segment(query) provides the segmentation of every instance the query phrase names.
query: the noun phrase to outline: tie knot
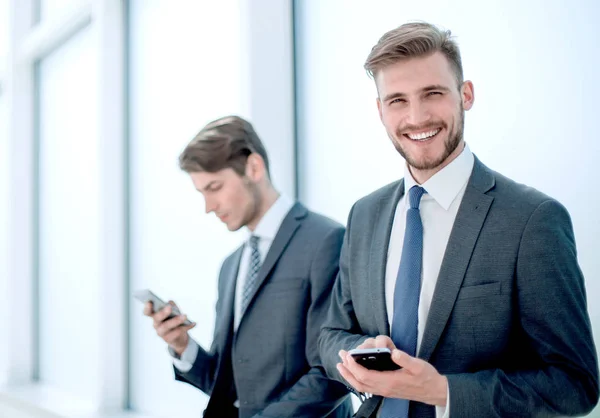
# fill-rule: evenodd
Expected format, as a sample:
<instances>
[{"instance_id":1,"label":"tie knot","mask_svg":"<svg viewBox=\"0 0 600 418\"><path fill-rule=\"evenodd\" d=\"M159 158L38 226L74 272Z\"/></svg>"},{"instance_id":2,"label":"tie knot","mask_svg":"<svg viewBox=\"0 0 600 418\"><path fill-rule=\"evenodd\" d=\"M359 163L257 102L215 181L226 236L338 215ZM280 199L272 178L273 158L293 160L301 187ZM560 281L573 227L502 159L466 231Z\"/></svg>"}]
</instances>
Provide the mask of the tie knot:
<instances>
[{"instance_id":1,"label":"tie knot","mask_svg":"<svg viewBox=\"0 0 600 418\"><path fill-rule=\"evenodd\" d=\"M419 207L420 201L424 193L426 193L425 189L423 187L417 186L413 186L409 191L409 198L410 208L414 209L418 209Z\"/></svg>"},{"instance_id":2,"label":"tie knot","mask_svg":"<svg viewBox=\"0 0 600 418\"><path fill-rule=\"evenodd\" d=\"M259 237L255 235L251 235L249 241L250 247L253 249L257 249L258 247L258 245Z\"/></svg>"}]
</instances>

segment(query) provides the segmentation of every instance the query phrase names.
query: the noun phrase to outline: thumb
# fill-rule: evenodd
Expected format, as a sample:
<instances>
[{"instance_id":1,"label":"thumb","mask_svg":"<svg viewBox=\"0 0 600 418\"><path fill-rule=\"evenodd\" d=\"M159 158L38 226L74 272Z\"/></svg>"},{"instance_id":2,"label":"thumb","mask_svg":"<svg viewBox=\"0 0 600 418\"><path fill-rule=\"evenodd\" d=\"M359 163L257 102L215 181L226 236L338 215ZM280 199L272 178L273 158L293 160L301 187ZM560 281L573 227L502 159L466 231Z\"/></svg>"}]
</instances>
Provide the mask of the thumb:
<instances>
[{"instance_id":1,"label":"thumb","mask_svg":"<svg viewBox=\"0 0 600 418\"><path fill-rule=\"evenodd\" d=\"M416 359L408 354L398 349L394 349L392 352L392 359L395 363L401 367L411 371L414 366Z\"/></svg>"}]
</instances>

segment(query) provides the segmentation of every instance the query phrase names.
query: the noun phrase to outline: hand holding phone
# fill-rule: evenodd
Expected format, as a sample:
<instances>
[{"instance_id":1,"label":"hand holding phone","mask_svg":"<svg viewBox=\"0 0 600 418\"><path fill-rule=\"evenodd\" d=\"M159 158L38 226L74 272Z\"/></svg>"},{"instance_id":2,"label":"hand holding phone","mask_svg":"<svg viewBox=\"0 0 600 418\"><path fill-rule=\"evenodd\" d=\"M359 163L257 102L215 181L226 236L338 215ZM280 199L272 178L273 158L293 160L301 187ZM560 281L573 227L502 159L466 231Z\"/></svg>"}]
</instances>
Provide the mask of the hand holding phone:
<instances>
[{"instance_id":1,"label":"hand holding phone","mask_svg":"<svg viewBox=\"0 0 600 418\"><path fill-rule=\"evenodd\" d=\"M134 297L143 303L152 302L154 313L158 312L167 306L168 304L161 299L148 289L144 289L133 292ZM182 314L176 306L170 305L172 309L171 313L165 320L171 319ZM183 325L190 325L193 323L187 318L183 323Z\"/></svg>"},{"instance_id":2,"label":"hand holding phone","mask_svg":"<svg viewBox=\"0 0 600 418\"><path fill-rule=\"evenodd\" d=\"M175 352L179 356L181 356L189 344L189 338L188 331L196 325L187 319L182 317L178 308L172 304L168 304L147 289L134 292L134 297L146 304L152 301L153 307L152 311L148 311L145 307L145 315L150 316L153 320L153 324L158 336L162 338ZM167 306L170 311L163 311Z\"/></svg>"},{"instance_id":3,"label":"hand holding phone","mask_svg":"<svg viewBox=\"0 0 600 418\"><path fill-rule=\"evenodd\" d=\"M366 348L364 349L353 349L348 352L357 363L368 369L379 371L390 371L402 368L394 362L391 357L391 351L387 348Z\"/></svg>"}]
</instances>

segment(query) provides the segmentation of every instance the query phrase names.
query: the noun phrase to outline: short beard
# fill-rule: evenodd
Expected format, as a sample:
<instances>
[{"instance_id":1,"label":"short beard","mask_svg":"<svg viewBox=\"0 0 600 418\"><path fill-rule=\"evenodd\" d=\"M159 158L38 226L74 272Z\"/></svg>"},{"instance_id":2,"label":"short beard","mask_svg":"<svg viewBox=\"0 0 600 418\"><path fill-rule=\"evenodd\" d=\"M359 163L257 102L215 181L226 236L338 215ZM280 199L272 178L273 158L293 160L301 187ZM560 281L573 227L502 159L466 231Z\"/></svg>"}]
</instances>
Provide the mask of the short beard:
<instances>
[{"instance_id":1,"label":"short beard","mask_svg":"<svg viewBox=\"0 0 600 418\"><path fill-rule=\"evenodd\" d=\"M263 198L258 185L254 183L244 176L243 179L243 184L250 196L250 206L242 221L240 228L247 225L256 219L260 212L260 208L262 207Z\"/></svg>"},{"instance_id":2,"label":"short beard","mask_svg":"<svg viewBox=\"0 0 600 418\"><path fill-rule=\"evenodd\" d=\"M400 127L396 130L395 135L398 140L391 138L394 146L401 156L405 159L409 166L419 170L431 170L443 164L446 160L457 148L463 139L464 133L464 109L461 102L460 108L459 119L456 132L450 132L447 141L444 141L444 152L437 160L430 160L416 161L408 155L401 147L399 137L400 139L402 135Z\"/></svg>"}]
</instances>

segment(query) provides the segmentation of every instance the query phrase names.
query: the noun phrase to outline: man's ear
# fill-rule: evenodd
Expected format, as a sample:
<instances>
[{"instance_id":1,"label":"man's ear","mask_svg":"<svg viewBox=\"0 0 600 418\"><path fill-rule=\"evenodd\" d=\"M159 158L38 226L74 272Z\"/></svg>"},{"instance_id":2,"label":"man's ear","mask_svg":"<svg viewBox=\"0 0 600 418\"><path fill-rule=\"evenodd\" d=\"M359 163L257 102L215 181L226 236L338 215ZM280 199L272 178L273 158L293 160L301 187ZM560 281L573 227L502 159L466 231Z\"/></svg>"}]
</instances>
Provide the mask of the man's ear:
<instances>
[{"instance_id":1,"label":"man's ear","mask_svg":"<svg viewBox=\"0 0 600 418\"><path fill-rule=\"evenodd\" d=\"M266 169L265 164L263 158L259 154L255 153L251 153L247 159L245 171L245 175L250 179L256 182L260 180L266 176Z\"/></svg>"},{"instance_id":2,"label":"man's ear","mask_svg":"<svg viewBox=\"0 0 600 418\"><path fill-rule=\"evenodd\" d=\"M468 80L463 83L461 89L461 93L463 105L464 110L470 110L474 103L475 98L474 89L473 83Z\"/></svg>"}]
</instances>

